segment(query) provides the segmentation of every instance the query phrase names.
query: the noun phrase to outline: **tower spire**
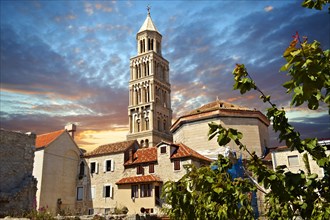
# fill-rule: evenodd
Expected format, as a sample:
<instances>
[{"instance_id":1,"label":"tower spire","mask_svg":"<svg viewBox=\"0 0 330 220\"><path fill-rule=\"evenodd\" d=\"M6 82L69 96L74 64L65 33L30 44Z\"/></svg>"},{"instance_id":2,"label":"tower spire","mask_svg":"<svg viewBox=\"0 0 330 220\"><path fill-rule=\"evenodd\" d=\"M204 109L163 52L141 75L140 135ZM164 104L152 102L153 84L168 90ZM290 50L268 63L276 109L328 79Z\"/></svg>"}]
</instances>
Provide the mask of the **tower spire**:
<instances>
[{"instance_id":1,"label":"tower spire","mask_svg":"<svg viewBox=\"0 0 330 220\"><path fill-rule=\"evenodd\" d=\"M151 9L150 5L147 5L148 16L150 16L150 9Z\"/></svg>"}]
</instances>

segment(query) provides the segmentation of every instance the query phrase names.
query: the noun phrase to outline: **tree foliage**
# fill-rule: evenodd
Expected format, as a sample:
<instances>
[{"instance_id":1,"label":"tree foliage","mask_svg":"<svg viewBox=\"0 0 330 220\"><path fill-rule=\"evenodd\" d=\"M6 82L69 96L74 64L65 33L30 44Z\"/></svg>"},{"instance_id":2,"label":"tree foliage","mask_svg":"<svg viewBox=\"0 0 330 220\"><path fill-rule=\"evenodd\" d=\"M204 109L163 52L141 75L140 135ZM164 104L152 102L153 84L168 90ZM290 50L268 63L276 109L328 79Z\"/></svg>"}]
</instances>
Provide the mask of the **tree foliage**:
<instances>
[{"instance_id":1,"label":"tree foliage","mask_svg":"<svg viewBox=\"0 0 330 220\"><path fill-rule=\"evenodd\" d=\"M267 216L271 219L291 219L295 216L300 216L304 219L330 219L330 182L329 178L330 170L330 156L325 155L326 147L319 145L316 138L309 138L302 140L299 133L290 125L283 109L278 109L277 106L270 101L270 96L263 93L255 84L244 65L237 64L233 72L235 80L234 89L238 89L243 94L251 90L255 90L260 92L260 98L271 105L267 110L267 118L272 121L273 129L278 132L280 141L285 141L286 145L292 150L297 150L301 153L308 153L324 171L326 175L320 180L316 174L305 174L302 170L298 173L293 173L287 170L285 166L280 166L274 171L267 169L256 155L252 155L249 165L249 169L255 174L259 183L272 190L266 196L268 207ZM287 62L281 69L281 71L288 71L291 80L282 85L287 89L287 93L293 93L291 104L297 106L307 102L310 109L314 110L318 108L320 102L325 103L329 109L330 69L330 54L329 50L322 51L319 42L308 43L306 38L302 43L297 32L293 40L290 45L285 51L283 55ZM240 143L240 139L232 139L236 143ZM221 133L223 129L222 127L215 132Z\"/></svg>"},{"instance_id":2,"label":"tree foliage","mask_svg":"<svg viewBox=\"0 0 330 220\"><path fill-rule=\"evenodd\" d=\"M255 190L255 186L247 179L239 178L232 179L227 171L231 168L232 164L229 159L219 155L218 160L213 163L211 167L209 166L202 167L198 169L192 165L188 165L184 168L188 171L178 182L170 181L166 182L163 187L163 195L164 193L166 203L171 206L163 209L172 219L197 219L201 220L216 219L231 219L235 220L240 219L253 219L254 213L250 201L249 193Z\"/></svg>"},{"instance_id":3,"label":"tree foliage","mask_svg":"<svg viewBox=\"0 0 330 220\"><path fill-rule=\"evenodd\" d=\"M305 219L330 219L330 155L326 154L326 147L319 145L316 138L301 139L300 134L289 122L285 111L272 103L270 95L265 95L252 78L243 64L237 64L233 71L234 79L233 88L243 94L252 90L259 91L261 101L270 104L266 114L279 138L292 150L296 150L303 155L310 155L315 160L319 167L324 169L325 176L321 179L315 174L302 171L295 173L290 172L285 165L277 167L275 171L268 169L254 152L250 152L246 146L241 142L243 135L239 131L213 123L209 124L209 139L216 138L220 146L224 146L231 141L235 142L241 149L249 154L248 170L253 173L258 182L270 191L265 196L267 207L266 214L269 219L292 219L299 216ZM177 182L168 182L164 185L163 196L169 206L163 210L173 219L253 219L252 206L247 199L247 193L256 189L247 179L231 179L228 173L231 163L229 159L219 156L218 160L213 163L218 168L205 167L198 169L192 166L187 166L187 174ZM307 102L308 109L317 110L320 105L327 105L330 115L330 50L322 50L320 42L315 41L310 44L306 38L301 39L297 32L293 40L283 54L287 64L282 66L280 70L286 72L291 79L282 86L287 89L287 93L292 95L291 106L299 106ZM314 8L319 10L330 1L327 0L305 0L302 5L308 8Z\"/></svg>"}]
</instances>

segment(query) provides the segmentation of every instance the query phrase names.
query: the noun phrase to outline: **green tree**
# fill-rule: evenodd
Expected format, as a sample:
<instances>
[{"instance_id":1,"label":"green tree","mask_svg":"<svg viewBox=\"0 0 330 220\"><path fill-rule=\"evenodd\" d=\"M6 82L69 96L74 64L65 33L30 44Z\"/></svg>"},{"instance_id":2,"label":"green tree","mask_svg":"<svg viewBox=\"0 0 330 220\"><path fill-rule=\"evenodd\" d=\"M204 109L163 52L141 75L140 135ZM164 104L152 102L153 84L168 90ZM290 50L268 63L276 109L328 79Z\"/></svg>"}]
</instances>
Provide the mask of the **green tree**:
<instances>
[{"instance_id":1,"label":"green tree","mask_svg":"<svg viewBox=\"0 0 330 220\"><path fill-rule=\"evenodd\" d=\"M252 172L259 183L269 190L265 197L268 209L266 214L269 219L292 219L298 215L305 219L330 219L330 155L325 155L326 147L319 145L316 138L301 139L300 135L288 121L284 110L277 107L271 100L270 95L265 95L256 85L243 64L237 64L233 72L234 78L234 89L239 90L242 95L251 90L258 91L262 100L270 105L267 111L267 117L272 123L274 131L278 133L280 141L284 141L289 148L303 154L309 154L317 162L318 166L324 169L325 176L321 179L315 174L300 172L295 174L287 170L286 166L280 166L274 171L267 168L254 152L250 152L245 145L241 143L242 134L234 129L228 129L216 124L210 124L209 139L216 137L220 146L224 146L231 141L235 142L241 150L246 151L250 156L247 169ZM212 170L209 166L197 169L192 166L187 167L187 174L177 182L168 182L164 184L163 197L169 206L163 210L173 219L253 219L251 204L247 201L247 193L255 189L251 182L240 178L231 180L227 172L231 165L230 159L221 157L215 163L217 170ZM281 71L286 71L291 79L282 85L287 89L287 93L293 93L291 105L298 106L306 102L309 109L314 110L318 109L320 104L327 105L330 113L330 50L322 50L320 43L316 41L308 43L307 38L301 39L297 32L293 40L282 56L287 60ZM325 0L306 0L301 4L305 7L321 10L329 1Z\"/></svg>"},{"instance_id":2,"label":"green tree","mask_svg":"<svg viewBox=\"0 0 330 220\"><path fill-rule=\"evenodd\" d=\"M177 182L169 181L164 184L163 191L166 203L169 205L163 209L172 219L197 219L201 220L216 219L253 219L254 213L250 202L249 193L252 191L256 190L254 185L247 179L239 178L232 179L227 171L233 166L229 159L219 155L218 160L213 163L211 167L207 166L197 169L192 165L185 166L187 173Z\"/></svg>"}]
</instances>

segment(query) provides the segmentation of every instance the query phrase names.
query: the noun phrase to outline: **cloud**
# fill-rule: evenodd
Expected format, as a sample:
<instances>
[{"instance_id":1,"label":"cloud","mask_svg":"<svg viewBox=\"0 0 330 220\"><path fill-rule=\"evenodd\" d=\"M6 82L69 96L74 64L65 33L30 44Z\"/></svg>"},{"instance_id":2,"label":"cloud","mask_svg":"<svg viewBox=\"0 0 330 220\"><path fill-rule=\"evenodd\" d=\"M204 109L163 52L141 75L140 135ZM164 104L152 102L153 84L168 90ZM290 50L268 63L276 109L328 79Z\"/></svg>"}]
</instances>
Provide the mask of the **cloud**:
<instances>
[{"instance_id":1,"label":"cloud","mask_svg":"<svg viewBox=\"0 0 330 220\"><path fill-rule=\"evenodd\" d=\"M274 9L273 6L266 6L264 9L264 11L269 12L273 10Z\"/></svg>"}]
</instances>

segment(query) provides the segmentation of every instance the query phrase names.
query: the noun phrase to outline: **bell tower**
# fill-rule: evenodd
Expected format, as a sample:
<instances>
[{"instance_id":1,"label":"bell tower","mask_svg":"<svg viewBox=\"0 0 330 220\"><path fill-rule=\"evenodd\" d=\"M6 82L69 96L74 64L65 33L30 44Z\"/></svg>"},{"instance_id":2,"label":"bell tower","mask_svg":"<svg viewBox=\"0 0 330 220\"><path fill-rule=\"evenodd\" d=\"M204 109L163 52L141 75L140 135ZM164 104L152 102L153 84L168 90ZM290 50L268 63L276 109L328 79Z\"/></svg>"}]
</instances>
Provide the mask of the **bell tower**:
<instances>
[{"instance_id":1,"label":"bell tower","mask_svg":"<svg viewBox=\"0 0 330 220\"><path fill-rule=\"evenodd\" d=\"M173 138L170 129L172 117L171 102L170 94L171 90L169 79L169 62L162 57L162 36L158 31L151 18L150 13L150 9L148 6L148 14L143 24L136 35L137 45L137 55L130 59L129 103L128 109L129 123L129 133L126 140L132 140L136 139L140 143L141 147L146 147L153 146L162 141L172 142Z\"/></svg>"}]
</instances>

